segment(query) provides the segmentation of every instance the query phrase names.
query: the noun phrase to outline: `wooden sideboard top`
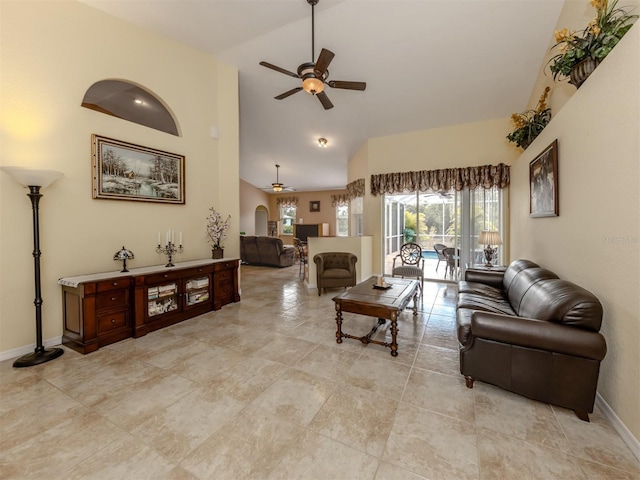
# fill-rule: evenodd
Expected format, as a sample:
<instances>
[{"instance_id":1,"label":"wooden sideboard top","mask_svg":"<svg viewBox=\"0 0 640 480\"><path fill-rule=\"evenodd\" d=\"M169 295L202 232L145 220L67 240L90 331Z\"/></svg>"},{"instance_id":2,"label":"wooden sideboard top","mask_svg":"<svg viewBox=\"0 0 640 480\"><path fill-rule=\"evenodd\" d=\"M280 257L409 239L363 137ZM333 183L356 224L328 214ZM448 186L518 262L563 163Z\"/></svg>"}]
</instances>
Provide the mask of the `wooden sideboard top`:
<instances>
[{"instance_id":1,"label":"wooden sideboard top","mask_svg":"<svg viewBox=\"0 0 640 480\"><path fill-rule=\"evenodd\" d=\"M77 276L60 278L57 283L63 286L76 287L83 283L95 282L110 279L143 275L161 272L164 272L199 266L238 260L235 258L224 258L220 259L204 259L181 262L177 262L174 267L167 267L163 265L159 265L147 267L135 268L125 272L116 271L100 273L81 275Z\"/></svg>"}]
</instances>

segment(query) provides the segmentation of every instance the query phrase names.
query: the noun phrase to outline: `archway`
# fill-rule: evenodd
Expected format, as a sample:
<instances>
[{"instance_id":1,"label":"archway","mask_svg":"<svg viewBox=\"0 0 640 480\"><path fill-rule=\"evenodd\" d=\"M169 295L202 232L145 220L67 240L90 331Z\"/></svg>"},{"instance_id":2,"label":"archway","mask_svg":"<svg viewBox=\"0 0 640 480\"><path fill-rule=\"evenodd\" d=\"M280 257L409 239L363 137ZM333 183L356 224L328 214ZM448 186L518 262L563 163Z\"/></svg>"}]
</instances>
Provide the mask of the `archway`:
<instances>
[{"instance_id":1,"label":"archway","mask_svg":"<svg viewBox=\"0 0 640 480\"><path fill-rule=\"evenodd\" d=\"M255 236L267 236L268 234L267 228L268 218L268 211L266 207L261 205L256 208L255 215Z\"/></svg>"}]
</instances>

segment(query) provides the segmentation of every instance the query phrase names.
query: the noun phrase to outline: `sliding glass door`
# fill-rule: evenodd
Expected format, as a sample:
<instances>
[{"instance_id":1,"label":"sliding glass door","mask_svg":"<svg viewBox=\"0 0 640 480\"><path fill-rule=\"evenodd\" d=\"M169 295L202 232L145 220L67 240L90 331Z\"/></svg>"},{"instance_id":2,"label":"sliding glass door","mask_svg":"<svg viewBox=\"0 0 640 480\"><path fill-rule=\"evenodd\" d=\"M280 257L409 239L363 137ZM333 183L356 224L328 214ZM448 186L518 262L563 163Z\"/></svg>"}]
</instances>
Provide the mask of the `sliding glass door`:
<instances>
[{"instance_id":1,"label":"sliding glass door","mask_svg":"<svg viewBox=\"0 0 640 480\"><path fill-rule=\"evenodd\" d=\"M503 212L502 191L496 187L487 190L483 189L429 193L414 193L385 196L384 222L385 274L391 275L393 260L403 243L414 242L422 247L425 266L425 278L457 280L467 264L482 262L483 247L476 244L481 230L497 230L502 234L502 224ZM453 255L454 268L447 268L447 260L435 250L440 245L453 249L446 252ZM502 252L499 248L497 261L500 262Z\"/></svg>"}]
</instances>

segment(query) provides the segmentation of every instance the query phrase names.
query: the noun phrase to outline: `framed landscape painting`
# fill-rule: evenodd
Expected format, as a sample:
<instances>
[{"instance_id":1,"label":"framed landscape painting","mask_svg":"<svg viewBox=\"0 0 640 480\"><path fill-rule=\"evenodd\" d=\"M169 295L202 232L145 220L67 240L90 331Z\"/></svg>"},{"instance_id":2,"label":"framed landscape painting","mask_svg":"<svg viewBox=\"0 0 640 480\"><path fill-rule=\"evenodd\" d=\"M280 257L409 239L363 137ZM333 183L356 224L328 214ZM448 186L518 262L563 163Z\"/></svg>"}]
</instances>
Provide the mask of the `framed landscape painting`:
<instances>
[{"instance_id":1,"label":"framed landscape painting","mask_svg":"<svg viewBox=\"0 0 640 480\"><path fill-rule=\"evenodd\" d=\"M184 156L162 151L93 134L92 141L93 198L181 204L185 204Z\"/></svg>"},{"instance_id":2,"label":"framed landscape painting","mask_svg":"<svg viewBox=\"0 0 640 480\"><path fill-rule=\"evenodd\" d=\"M559 216L558 188L558 153L557 140L554 140L543 152L530 162L529 170L530 182L530 216L537 217Z\"/></svg>"}]
</instances>

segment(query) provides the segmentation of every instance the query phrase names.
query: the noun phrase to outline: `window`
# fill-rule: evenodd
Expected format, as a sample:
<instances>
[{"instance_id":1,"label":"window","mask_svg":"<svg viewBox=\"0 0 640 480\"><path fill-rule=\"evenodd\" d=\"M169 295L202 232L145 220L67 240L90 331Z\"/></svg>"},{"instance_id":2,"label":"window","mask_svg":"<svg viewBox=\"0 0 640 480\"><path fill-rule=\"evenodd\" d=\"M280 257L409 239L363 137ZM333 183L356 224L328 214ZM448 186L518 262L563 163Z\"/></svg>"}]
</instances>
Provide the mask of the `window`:
<instances>
[{"instance_id":1,"label":"window","mask_svg":"<svg viewBox=\"0 0 640 480\"><path fill-rule=\"evenodd\" d=\"M351 236L363 236L363 197L357 197L351 200Z\"/></svg>"},{"instance_id":2,"label":"window","mask_svg":"<svg viewBox=\"0 0 640 480\"><path fill-rule=\"evenodd\" d=\"M349 236L349 206L336 206L336 236Z\"/></svg>"},{"instance_id":3,"label":"window","mask_svg":"<svg viewBox=\"0 0 640 480\"><path fill-rule=\"evenodd\" d=\"M504 243L503 215L504 217L503 191L496 186L489 189L479 188L475 190L465 189L461 192L449 191L422 193L412 193L385 196L384 225L384 236L385 272L389 272L392 258L396 255L403 243L414 241L422 247L425 260L425 278L443 278L443 269L436 270L439 264L434 247L435 243L459 249L459 263L462 268L468 263L483 263L483 246L476 243L481 230L497 230L501 235ZM504 261L503 249L499 248L495 260L498 264Z\"/></svg>"},{"instance_id":4,"label":"window","mask_svg":"<svg viewBox=\"0 0 640 480\"><path fill-rule=\"evenodd\" d=\"M296 207L280 207L280 233L283 235L293 235L294 225L296 217Z\"/></svg>"}]
</instances>

